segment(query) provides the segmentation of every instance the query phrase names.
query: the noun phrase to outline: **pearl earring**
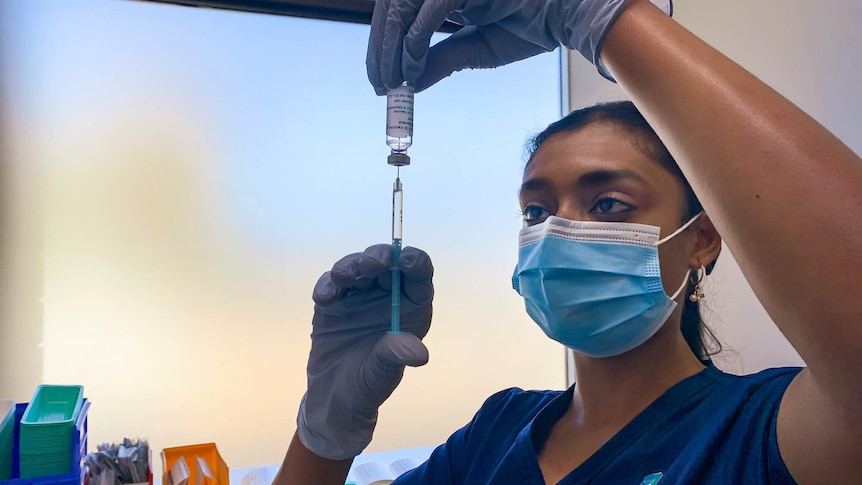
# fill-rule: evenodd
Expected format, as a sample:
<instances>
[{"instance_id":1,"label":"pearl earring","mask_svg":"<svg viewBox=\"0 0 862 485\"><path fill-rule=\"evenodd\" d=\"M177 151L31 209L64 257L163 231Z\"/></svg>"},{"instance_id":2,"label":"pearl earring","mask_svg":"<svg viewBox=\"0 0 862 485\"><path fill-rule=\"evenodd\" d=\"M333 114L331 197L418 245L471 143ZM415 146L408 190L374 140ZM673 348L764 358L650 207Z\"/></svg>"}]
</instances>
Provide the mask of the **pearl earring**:
<instances>
[{"instance_id":1,"label":"pearl earring","mask_svg":"<svg viewBox=\"0 0 862 485\"><path fill-rule=\"evenodd\" d=\"M702 265L700 269L697 270L697 281L692 280L695 285L693 292L689 297L689 300L695 303L706 297L703 291L702 284L706 274L705 267Z\"/></svg>"}]
</instances>

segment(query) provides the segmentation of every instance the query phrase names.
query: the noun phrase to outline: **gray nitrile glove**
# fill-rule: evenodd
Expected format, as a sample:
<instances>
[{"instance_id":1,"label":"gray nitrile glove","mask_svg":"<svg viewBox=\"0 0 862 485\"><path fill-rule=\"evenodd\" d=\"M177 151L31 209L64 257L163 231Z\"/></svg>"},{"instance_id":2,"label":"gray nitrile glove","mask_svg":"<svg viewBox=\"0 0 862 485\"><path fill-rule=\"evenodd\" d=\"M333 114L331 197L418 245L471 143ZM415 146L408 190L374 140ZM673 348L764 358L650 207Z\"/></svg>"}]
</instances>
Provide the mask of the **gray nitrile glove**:
<instances>
[{"instance_id":1,"label":"gray nitrile glove","mask_svg":"<svg viewBox=\"0 0 862 485\"><path fill-rule=\"evenodd\" d=\"M606 69L598 62L601 45L608 28L631 0L376 0L367 55L368 76L378 95L407 81L418 92L459 70L497 67L552 50L561 45L578 51L597 66L601 74L612 80ZM465 27L429 49L431 35L447 18ZM672 10L671 0L650 0L669 15Z\"/></svg>"},{"instance_id":2,"label":"gray nitrile glove","mask_svg":"<svg viewBox=\"0 0 862 485\"><path fill-rule=\"evenodd\" d=\"M429 256L418 248L404 247L398 265L402 272L401 315L401 333L390 335L391 313L391 245L381 244L367 248L364 253L351 254L338 261L329 272L322 275L314 289L315 310L312 322L312 346L307 367L308 387L301 403L297 419L298 435L305 447L319 456L335 460L354 458L370 443L376 423L378 407L389 397L401 380L405 366L421 366L428 362L428 352L421 340L429 330L432 311L433 288L432 283L433 268Z\"/></svg>"}]
</instances>

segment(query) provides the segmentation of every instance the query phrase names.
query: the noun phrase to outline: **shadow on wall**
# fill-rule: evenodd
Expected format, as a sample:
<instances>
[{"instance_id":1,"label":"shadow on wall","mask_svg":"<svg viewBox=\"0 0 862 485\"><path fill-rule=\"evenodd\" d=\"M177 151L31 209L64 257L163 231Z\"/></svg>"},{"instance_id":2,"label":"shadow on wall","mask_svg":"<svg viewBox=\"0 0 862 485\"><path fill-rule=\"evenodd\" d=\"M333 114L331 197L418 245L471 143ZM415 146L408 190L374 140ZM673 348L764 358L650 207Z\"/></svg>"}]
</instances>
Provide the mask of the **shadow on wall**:
<instances>
[{"instance_id":1,"label":"shadow on wall","mask_svg":"<svg viewBox=\"0 0 862 485\"><path fill-rule=\"evenodd\" d=\"M160 113L141 112L90 133L49 157L45 183L45 377L52 382L82 383L100 415L91 425L93 440L118 439L117 432L147 435L155 448L195 442L220 441L230 457L264 457L284 449L293 425L294 403L299 403L305 375L290 370L303 369L308 352L308 326L311 310L306 282L313 279L300 262L257 254L223 217L216 169L201 147L209 146L193 129L193 120L150 124L135 120L170 120ZM272 402L291 402L290 412L273 412ZM256 445L232 449L256 439ZM244 426L221 426L226 421Z\"/></svg>"}]
</instances>

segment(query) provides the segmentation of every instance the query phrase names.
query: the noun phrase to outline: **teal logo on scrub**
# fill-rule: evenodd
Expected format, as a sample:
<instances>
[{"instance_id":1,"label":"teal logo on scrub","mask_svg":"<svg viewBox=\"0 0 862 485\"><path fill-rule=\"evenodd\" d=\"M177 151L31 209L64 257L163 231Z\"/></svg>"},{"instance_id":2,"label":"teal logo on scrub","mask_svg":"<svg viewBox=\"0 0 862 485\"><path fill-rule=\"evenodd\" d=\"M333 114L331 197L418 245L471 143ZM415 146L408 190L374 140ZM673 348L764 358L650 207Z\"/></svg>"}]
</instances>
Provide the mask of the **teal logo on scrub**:
<instances>
[{"instance_id":1,"label":"teal logo on scrub","mask_svg":"<svg viewBox=\"0 0 862 485\"><path fill-rule=\"evenodd\" d=\"M640 484L641 485L655 485L659 483L663 477L663 473L659 472L645 476Z\"/></svg>"}]
</instances>

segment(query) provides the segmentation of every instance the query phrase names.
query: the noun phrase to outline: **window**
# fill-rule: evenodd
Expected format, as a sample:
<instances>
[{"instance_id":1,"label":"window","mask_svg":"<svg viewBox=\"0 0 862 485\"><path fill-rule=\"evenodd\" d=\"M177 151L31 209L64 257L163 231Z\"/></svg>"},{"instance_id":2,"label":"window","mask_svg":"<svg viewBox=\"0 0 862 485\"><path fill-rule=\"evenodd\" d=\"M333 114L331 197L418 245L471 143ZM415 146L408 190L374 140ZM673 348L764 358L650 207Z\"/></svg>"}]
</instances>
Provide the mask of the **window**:
<instances>
[{"instance_id":1,"label":"window","mask_svg":"<svg viewBox=\"0 0 862 485\"><path fill-rule=\"evenodd\" d=\"M393 168L387 165L384 132L385 101L375 96L364 74L368 26L149 3L96 0L14 0L2 4L5 67L2 77L7 170L4 211L3 309L0 393L24 401L39 382L83 384L91 401L91 443L136 436L149 437L155 449L214 440L232 468L279 462L293 433L297 407L304 389L314 282L341 256L389 239ZM428 250L436 265L435 317L427 342L432 360L426 367L408 370L401 386L383 408L371 451L437 444L469 420L487 396L505 387L558 388L565 384L564 352L532 323L509 283L517 255L517 198L524 140L560 116L559 53L495 70L459 74L417 96L413 164L401 170L405 191L404 243Z\"/></svg>"}]
</instances>

